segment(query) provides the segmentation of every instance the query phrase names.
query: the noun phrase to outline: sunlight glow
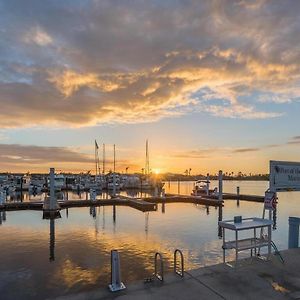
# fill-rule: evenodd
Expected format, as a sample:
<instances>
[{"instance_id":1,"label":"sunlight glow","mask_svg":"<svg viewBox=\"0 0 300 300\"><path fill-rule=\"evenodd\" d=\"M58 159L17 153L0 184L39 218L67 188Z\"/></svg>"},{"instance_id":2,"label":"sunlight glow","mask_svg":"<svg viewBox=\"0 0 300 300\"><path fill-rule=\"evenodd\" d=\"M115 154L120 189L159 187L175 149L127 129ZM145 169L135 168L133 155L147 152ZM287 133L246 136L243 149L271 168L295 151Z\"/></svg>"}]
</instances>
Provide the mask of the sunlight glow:
<instances>
[{"instance_id":1,"label":"sunlight glow","mask_svg":"<svg viewBox=\"0 0 300 300\"><path fill-rule=\"evenodd\" d=\"M154 168L153 171L153 173L157 175L161 173L161 170L157 168Z\"/></svg>"}]
</instances>

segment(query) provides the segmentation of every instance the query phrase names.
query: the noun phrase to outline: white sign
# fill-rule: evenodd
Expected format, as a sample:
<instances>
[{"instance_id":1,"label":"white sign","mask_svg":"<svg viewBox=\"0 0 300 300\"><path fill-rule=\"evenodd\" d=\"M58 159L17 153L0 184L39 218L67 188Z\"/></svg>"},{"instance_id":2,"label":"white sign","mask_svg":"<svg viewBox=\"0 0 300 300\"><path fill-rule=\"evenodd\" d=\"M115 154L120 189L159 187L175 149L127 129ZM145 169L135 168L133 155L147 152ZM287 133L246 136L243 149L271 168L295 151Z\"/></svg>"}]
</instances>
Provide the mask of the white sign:
<instances>
[{"instance_id":1,"label":"white sign","mask_svg":"<svg viewBox=\"0 0 300 300\"><path fill-rule=\"evenodd\" d=\"M270 191L286 191L293 190L300 191L300 163L298 162L271 161L270 162Z\"/></svg>"}]
</instances>

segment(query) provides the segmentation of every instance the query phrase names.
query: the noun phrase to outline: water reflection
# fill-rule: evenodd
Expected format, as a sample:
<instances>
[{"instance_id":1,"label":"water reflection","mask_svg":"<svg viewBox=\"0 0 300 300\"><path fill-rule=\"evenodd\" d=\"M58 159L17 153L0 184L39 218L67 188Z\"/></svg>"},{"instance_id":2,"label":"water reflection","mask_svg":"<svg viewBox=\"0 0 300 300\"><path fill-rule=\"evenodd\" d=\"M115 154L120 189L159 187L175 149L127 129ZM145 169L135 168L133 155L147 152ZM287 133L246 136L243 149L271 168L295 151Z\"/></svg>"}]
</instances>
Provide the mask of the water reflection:
<instances>
[{"instance_id":1,"label":"water reflection","mask_svg":"<svg viewBox=\"0 0 300 300\"><path fill-rule=\"evenodd\" d=\"M6 211L0 211L0 224L1 226L3 222L4 223L6 220Z\"/></svg>"},{"instance_id":2,"label":"water reflection","mask_svg":"<svg viewBox=\"0 0 300 300\"><path fill-rule=\"evenodd\" d=\"M257 203L241 201L238 206L236 200L225 200L224 207L214 208L201 205L176 203L170 204L163 203L158 205L158 211L143 213L128 207L110 206L66 209L61 218L57 219L43 220L41 212L35 211L0 212L0 256L5 263L0 264L0 291L9 294L11 299L21 299L23 295L14 295L18 290L25 294L23 298L42 299L56 296L62 294L73 293L106 286L110 279L110 250L119 248L122 264L122 275L126 283L149 276L153 273L153 256L156 251L161 252L165 259L166 271L171 270L173 262L173 252L175 248L180 248L183 252L187 269L195 268L206 265L222 262L222 254L221 241L222 233L218 225L218 220L231 219L237 214L245 217L262 216L263 203ZM278 209L273 214L273 219L277 229L273 233L273 239L280 249L287 248L287 225L288 216L300 214L298 197L298 193L281 193L279 197ZM80 196L69 193L70 200ZM247 189L247 182L244 186L239 182L242 190ZM189 188L181 185L182 192ZM103 193L97 198L109 196ZM28 274L20 278L21 273ZM31 289L22 289L28 285ZM82 194L83 200L87 194Z\"/></svg>"},{"instance_id":3,"label":"water reflection","mask_svg":"<svg viewBox=\"0 0 300 300\"><path fill-rule=\"evenodd\" d=\"M219 206L218 211L218 221L222 221L223 219L223 206ZM218 236L220 239L224 236L222 234L222 230L221 226L218 225Z\"/></svg>"},{"instance_id":4,"label":"water reflection","mask_svg":"<svg viewBox=\"0 0 300 300\"><path fill-rule=\"evenodd\" d=\"M43 192L37 193L38 192L32 193L27 192L29 191L12 191L7 194L6 202L35 202L44 201L45 197L50 196ZM56 191L55 195L58 201L79 200L89 200L90 198L89 192L83 191ZM153 196L153 191L143 191L132 189L133 190L121 191L118 194L129 197L142 198ZM96 199L100 200L101 199L109 199L112 195L111 191L105 192L107 191L97 191Z\"/></svg>"},{"instance_id":5,"label":"water reflection","mask_svg":"<svg viewBox=\"0 0 300 300\"><path fill-rule=\"evenodd\" d=\"M146 212L145 215L145 229L146 237L148 235L149 225L149 212Z\"/></svg>"},{"instance_id":6,"label":"water reflection","mask_svg":"<svg viewBox=\"0 0 300 300\"><path fill-rule=\"evenodd\" d=\"M50 241L49 245L51 246L49 248L50 252L49 259L50 261L54 261L55 259L55 219L50 219Z\"/></svg>"}]
</instances>

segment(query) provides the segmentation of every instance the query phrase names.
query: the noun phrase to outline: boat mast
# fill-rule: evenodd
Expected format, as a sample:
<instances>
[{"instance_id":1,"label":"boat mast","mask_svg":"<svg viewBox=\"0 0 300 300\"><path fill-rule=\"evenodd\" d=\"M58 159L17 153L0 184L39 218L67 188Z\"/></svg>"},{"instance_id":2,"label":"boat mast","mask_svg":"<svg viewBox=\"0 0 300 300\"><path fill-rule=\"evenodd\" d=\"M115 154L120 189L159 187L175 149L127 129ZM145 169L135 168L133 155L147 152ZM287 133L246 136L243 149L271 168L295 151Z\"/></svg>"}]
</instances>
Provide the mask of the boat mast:
<instances>
[{"instance_id":1,"label":"boat mast","mask_svg":"<svg viewBox=\"0 0 300 300\"><path fill-rule=\"evenodd\" d=\"M99 169L99 164L98 149L99 148L96 140L95 138L95 171L96 171L95 175L97 176Z\"/></svg>"},{"instance_id":2,"label":"boat mast","mask_svg":"<svg viewBox=\"0 0 300 300\"><path fill-rule=\"evenodd\" d=\"M151 174L150 173L149 157L148 141L148 138L146 141L146 158L145 173L147 175Z\"/></svg>"},{"instance_id":3,"label":"boat mast","mask_svg":"<svg viewBox=\"0 0 300 300\"><path fill-rule=\"evenodd\" d=\"M117 196L116 195L116 181L115 166L115 143L113 146L114 157L113 155L113 197Z\"/></svg>"},{"instance_id":4,"label":"boat mast","mask_svg":"<svg viewBox=\"0 0 300 300\"><path fill-rule=\"evenodd\" d=\"M115 174L115 143L113 146L114 155L113 166L113 170Z\"/></svg>"},{"instance_id":5,"label":"boat mast","mask_svg":"<svg viewBox=\"0 0 300 300\"><path fill-rule=\"evenodd\" d=\"M103 167L102 172L104 176L105 173L105 145L103 142Z\"/></svg>"}]
</instances>

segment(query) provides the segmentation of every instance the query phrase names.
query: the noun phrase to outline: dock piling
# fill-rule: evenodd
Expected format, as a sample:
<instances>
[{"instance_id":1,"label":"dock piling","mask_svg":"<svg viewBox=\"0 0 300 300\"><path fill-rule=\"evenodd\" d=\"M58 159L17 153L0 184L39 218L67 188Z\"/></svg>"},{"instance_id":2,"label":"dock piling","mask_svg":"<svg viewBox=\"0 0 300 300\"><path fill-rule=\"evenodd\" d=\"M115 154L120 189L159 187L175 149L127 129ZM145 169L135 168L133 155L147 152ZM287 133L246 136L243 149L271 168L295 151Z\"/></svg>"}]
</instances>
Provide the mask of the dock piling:
<instances>
[{"instance_id":1,"label":"dock piling","mask_svg":"<svg viewBox=\"0 0 300 300\"><path fill-rule=\"evenodd\" d=\"M50 206L50 210L55 210L57 205L55 195L55 191L54 180L55 180L54 178L55 170L54 168L50 168Z\"/></svg>"},{"instance_id":2,"label":"dock piling","mask_svg":"<svg viewBox=\"0 0 300 300\"><path fill-rule=\"evenodd\" d=\"M240 188L241 187L237 186L237 206L239 206L240 194Z\"/></svg>"},{"instance_id":3,"label":"dock piling","mask_svg":"<svg viewBox=\"0 0 300 300\"><path fill-rule=\"evenodd\" d=\"M209 196L209 182L210 184L209 179L210 181L209 173L207 173L206 182L207 180L206 187L206 195Z\"/></svg>"},{"instance_id":4,"label":"dock piling","mask_svg":"<svg viewBox=\"0 0 300 300\"><path fill-rule=\"evenodd\" d=\"M218 178L219 180L219 188L218 199L219 201L223 201L223 184L222 179L223 181L223 174L221 169L219 172Z\"/></svg>"}]
</instances>

